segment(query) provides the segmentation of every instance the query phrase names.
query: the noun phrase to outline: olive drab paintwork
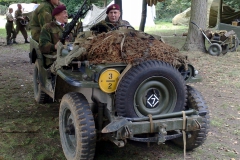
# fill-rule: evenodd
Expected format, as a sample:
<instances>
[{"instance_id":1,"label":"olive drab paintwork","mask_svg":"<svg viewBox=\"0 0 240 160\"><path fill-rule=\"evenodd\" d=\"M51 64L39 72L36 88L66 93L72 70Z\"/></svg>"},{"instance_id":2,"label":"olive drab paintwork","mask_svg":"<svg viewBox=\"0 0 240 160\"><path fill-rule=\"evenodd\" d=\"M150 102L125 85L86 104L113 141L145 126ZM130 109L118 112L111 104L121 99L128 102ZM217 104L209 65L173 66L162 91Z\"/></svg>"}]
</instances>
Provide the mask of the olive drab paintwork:
<instances>
[{"instance_id":1,"label":"olive drab paintwork","mask_svg":"<svg viewBox=\"0 0 240 160\"><path fill-rule=\"evenodd\" d=\"M25 40L27 40L28 37L27 32L24 24L23 26L20 22L22 19L21 19L23 16L22 10L17 9L15 12L16 24L16 33L17 35L20 30Z\"/></svg>"},{"instance_id":2,"label":"olive drab paintwork","mask_svg":"<svg viewBox=\"0 0 240 160\"><path fill-rule=\"evenodd\" d=\"M7 44L12 43L10 42L11 40L16 38L16 32L14 27L13 20L14 19L12 14L8 12L6 15L6 19L7 21L5 26L7 34L6 41L7 39Z\"/></svg>"},{"instance_id":3,"label":"olive drab paintwork","mask_svg":"<svg viewBox=\"0 0 240 160\"><path fill-rule=\"evenodd\" d=\"M111 31L113 29L118 26L130 26L130 23L128 21L122 20L120 19L118 22L114 23L110 22L110 21L108 17L106 17L105 20L103 20L100 22L91 27L90 30L93 31L100 33L105 32Z\"/></svg>"},{"instance_id":4,"label":"olive drab paintwork","mask_svg":"<svg viewBox=\"0 0 240 160\"><path fill-rule=\"evenodd\" d=\"M42 28L44 24L51 22L53 18L52 17L52 12L54 8L54 7L50 2L46 1L47 2L42 2L36 9L33 14L33 17L31 21L31 35L34 40L38 42L39 40L40 33Z\"/></svg>"}]
</instances>

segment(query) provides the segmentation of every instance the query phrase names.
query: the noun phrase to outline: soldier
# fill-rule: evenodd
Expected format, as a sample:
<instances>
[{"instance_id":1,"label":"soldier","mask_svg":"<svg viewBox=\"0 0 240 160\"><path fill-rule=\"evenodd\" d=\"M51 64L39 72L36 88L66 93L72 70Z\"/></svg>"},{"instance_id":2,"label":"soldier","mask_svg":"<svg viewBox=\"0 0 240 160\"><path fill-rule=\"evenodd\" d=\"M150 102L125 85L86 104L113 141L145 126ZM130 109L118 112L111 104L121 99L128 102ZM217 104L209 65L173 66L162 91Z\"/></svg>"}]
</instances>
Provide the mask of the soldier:
<instances>
[{"instance_id":1,"label":"soldier","mask_svg":"<svg viewBox=\"0 0 240 160\"><path fill-rule=\"evenodd\" d=\"M18 43L15 41L16 35L16 30L15 32L13 21L14 23L14 19L12 15L13 10L14 9L10 8L9 7L8 12L6 15L7 22L5 26L7 34L6 41L7 39L7 45L11 44L11 40L13 40L13 43Z\"/></svg>"},{"instance_id":2,"label":"soldier","mask_svg":"<svg viewBox=\"0 0 240 160\"><path fill-rule=\"evenodd\" d=\"M40 50L45 57L45 62L46 66L48 66L52 64L56 57L57 45L56 45L62 35L62 33L64 30L64 26L68 21L68 14L65 6L63 5L59 5L53 10L52 15L54 17L54 21L51 22L46 24L42 27L39 39L39 46Z\"/></svg>"},{"instance_id":3,"label":"soldier","mask_svg":"<svg viewBox=\"0 0 240 160\"><path fill-rule=\"evenodd\" d=\"M120 8L118 4L113 4L108 7L106 12L107 16L104 20L96 24L90 28L90 30L95 31L99 33L103 32L107 32L118 26L123 26L121 25L130 26L130 23L127 21L123 20L122 21L120 17L121 15Z\"/></svg>"},{"instance_id":4,"label":"soldier","mask_svg":"<svg viewBox=\"0 0 240 160\"><path fill-rule=\"evenodd\" d=\"M32 20L31 21L31 34L33 39L38 42L39 40L39 36L42 28L44 24L51 22L53 18L52 17L52 13L53 9L61 3L59 0L47 0L43 2L42 2L35 11L34 11Z\"/></svg>"},{"instance_id":5,"label":"soldier","mask_svg":"<svg viewBox=\"0 0 240 160\"><path fill-rule=\"evenodd\" d=\"M17 4L18 9L15 11L16 25L16 36L20 30L25 40L25 43L29 43L30 42L26 39L28 38L27 32L24 24L23 26L20 21L22 20L26 20L25 19L22 14L22 6L21 4Z\"/></svg>"}]
</instances>

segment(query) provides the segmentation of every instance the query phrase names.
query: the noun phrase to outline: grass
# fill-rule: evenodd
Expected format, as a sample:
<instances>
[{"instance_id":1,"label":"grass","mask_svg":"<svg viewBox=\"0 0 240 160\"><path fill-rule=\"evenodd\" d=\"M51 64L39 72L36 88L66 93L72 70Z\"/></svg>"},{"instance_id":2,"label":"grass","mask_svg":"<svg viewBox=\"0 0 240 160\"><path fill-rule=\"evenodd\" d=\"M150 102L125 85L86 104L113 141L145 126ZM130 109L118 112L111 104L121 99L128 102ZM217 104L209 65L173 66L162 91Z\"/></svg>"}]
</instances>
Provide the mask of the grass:
<instances>
[{"instance_id":1,"label":"grass","mask_svg":"<svg viewBox=\"0 0 240 160\"><path fill-rule=\"evenodd\" d=\"M216 118L217 119L211 119L211 123L210 121L211 126L212 126L219 127L217 128L223 127L223 120L221 123L220 120Z\"/></svg>"}]
</instances>

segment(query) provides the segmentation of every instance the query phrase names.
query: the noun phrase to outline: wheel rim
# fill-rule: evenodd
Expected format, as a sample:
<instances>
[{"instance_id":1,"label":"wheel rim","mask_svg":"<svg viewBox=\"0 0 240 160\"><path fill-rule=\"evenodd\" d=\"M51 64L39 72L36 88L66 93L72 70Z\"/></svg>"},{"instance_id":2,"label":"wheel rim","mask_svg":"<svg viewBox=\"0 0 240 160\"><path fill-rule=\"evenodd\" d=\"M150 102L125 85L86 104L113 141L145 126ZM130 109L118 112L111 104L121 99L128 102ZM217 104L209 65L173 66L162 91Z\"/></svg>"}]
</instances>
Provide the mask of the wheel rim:
<instances>
[{"instance_id":1,"label":"wheel rim","mask_svg":"<svg viewBox=\"0 0 240 160\"><path fill-rule=\"evenodd\" d=\"M183 66L182 65L179 69L179 71L183 77L186 82L190 77L192 77L193 70L194 70L192 66L188 65L188 70L185 70L185 67Z\"/></svg>"},{"instance_id":2,"label":"wheel rim","mask_svg":"<svg viewBox=\"0 0 240 160\"><path fill-rule=\"evenodd\" d=\"M218 46L217 45L214 45L210 46L209 54L210 53L212 55L219 55L220 54L220 50Z\"/></svg>"},{"instance_id":3,"label":"wheel rim","mask_svg":"<svg viewBox=\"0 0 240 160\"><path fill-rule=\"evenodd\" d=\"M76 140L75 127L73 114L71 112L68 108L66 108L63 113L62 129L61 133L62 131L64 142L66 145L67 150L72 154L75 154L77 141Z\"/></svg>"},{"instance_id":4,"label":"wheel rim","mask_svg":"<svg viewBox=\"0 0 240 160\"><path fill-rule=\"evenodd\" d=\"M175 87L170 80L169 80L164 77L151 77L142 82L137 89L134 96L134 109L136 113L139 117L146 116L149 114L156 115L158 114L169 113L173 112L174 109L176 104L177 98L177 93Z\"/></svg>"}]
</instances>

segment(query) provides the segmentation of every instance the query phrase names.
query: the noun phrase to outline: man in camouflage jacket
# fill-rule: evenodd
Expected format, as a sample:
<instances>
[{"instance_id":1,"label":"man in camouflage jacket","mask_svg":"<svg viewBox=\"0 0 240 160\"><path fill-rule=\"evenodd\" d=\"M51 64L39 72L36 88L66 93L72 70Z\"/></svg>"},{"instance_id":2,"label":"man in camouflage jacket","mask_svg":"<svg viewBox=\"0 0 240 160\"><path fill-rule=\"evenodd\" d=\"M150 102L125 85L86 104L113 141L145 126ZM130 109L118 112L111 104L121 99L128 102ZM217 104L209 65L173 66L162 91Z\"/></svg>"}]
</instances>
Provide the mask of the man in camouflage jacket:
<instances>
[{"instance_id":1,"label":"man in camouflage jacket","mask_svg":"<svg viewBox=\"0 0 240 160\"><path fill-rule=\"evenodd\" d=\"M14 24L13 23L14 19L12 14L13 10L14 9L10 8L8 9L8 13L6 13L6 18L7 22L5 26L7 34L6 41L7 39L7 45L11 44L11 40L13 39L13 43L17 43L15 40L16 36L16 32L14 28Z\"/></svg>"},{"instance_id":2,"label":"man in camouflage jacket","mask_svg":"<svg viewBox=\"0 0 240 160\"><path fill-rule=\"evenodd\" d=\"M60 4L62 3L58 0L46 0L40 4L33 13L33 17L31 21L31 34L33 39L38 42L39 41L39 37L41 30L44 24L51 22L53 18L52 16L52 12L54 8Z\"/></svg>"},{"instance_id":3,"label":"man in camouflage jacket","mask_svg":"<svg viewBox=\"0 0 240 160\"><path fill-rule=\"evenodd\" d=\"M45 58L46 66L48 66L52 64L56 57L57 45L56 45L62 36L62 32L64 31L64 26L68 21L68 14L65 6L63 5L59 5L53 10L52 15L54 17L54 21L51 22L46 24L42 27L39 39L39 46L40 50L44 56Z\"/></svg>"},{"instance_id":4,"label":"man in camouflage jacket","mask_svg":"<svg viewBox=\"0 0 240 160\"><path fill-rule=\"evenodd\" d=\"M24 20L24 18L22 12L22 6L21 4L17 4L18 9L15 11L16 25L16 36L20 30L25 40L25 43L29 43L27 39L28 37L27 32L24 24L23 26L20 21L23 20Z\"/></svg>"},{"instance_id":5,"label":"man in camouflage jacket","mask_svg":"<svg viewBox=\"0 0 240 160\"><path fill-rule=\"evenodd\" d=\"M119 5L115 4L113 4L108 7L106 12L107 16L104 20L96 24L89 29L92 31L94 31L98 33L106 32L110 31L114 29L118 29L118 26L130 26L130 23L128 21L122 20L121 21L121 17L120 19L121 14Z\"/></svg>"}]
</instances>

